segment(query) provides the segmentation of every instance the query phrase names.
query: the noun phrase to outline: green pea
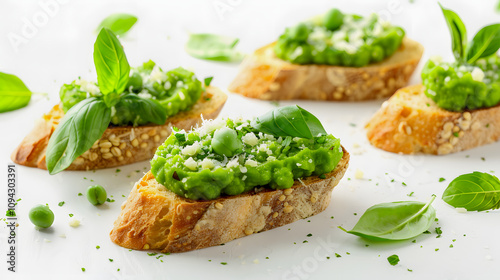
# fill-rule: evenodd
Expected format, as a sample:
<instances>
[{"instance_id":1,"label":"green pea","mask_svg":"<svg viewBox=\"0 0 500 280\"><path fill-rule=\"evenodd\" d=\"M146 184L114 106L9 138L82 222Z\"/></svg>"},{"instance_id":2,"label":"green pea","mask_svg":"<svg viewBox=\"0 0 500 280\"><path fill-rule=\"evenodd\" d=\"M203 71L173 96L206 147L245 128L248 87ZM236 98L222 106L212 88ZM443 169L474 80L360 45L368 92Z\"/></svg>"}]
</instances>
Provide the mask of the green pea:
<instances>
[{"instance_id":1,"label":"green pea","mask_svg":"<svg viewBox=\"0 0 500 280\"><path fill-rule=\"evenodd\" d=\"M353 58L353 66L358 67L360 67L368 64L370 60L371 56L370 52L368 48L360 48L356 54L352 56Z\"/></svg>"},{"instance_id":2,"label":"green pea","mask_svg":"<svg viewBox=\"0 0 500 280\"><path fill-rule=\"evenodd\" d=\"M60 89L59 95L61 100L62 106L63 111L66 112L72 107L81 101L87 98L87 92L80 90L80 86L75 85L74 82L71 84L64 84Z\"/></svg>"},{"instance_id":3,"label":"green pea","mask_svg":"<svg viewBox=\"0 0 500 280\"><path fill-rule=\"evenodd\" d=\"M327 63L328 49L327 47L324 47L324 49L320 51L317 48L313 49L311 55L314 63L317 64L325 64Z\"/></svg>"},{"instance_id":4,"label":"green pea","mask_svg":"<svg viewBox=\"0 0 500 280\"><path fill-rule=\"evenodd\" d=\"M242 151L243 145L241 141L238 137L236 131L227 127L223 127L215 132L213 138L211 142L211 146L214 152L220 155L225 155L226 157L230 157L234 156L237 152Z\"/></svg>"},{"instance_id":5,"label":"green pea","mask_svg":"<svg viewBox=\"0 0 500 280\"><path fill-rule=\"evenodd\" d=\"M383 48L377 45L374 45L373 47L372 45L371 56L372 61L377 62L378 62L384 59L384 52Z\"/></svg>"},{"instance_id":6,"label":"green pea","mask_svg":"<svg viewBox=\"0 0 500 280\"><path fill-rule=\"evenodd\" d=\"M107 194L105 189L102 186L98 185L93 185L95 186L90 186L87 190L86 195L89 202L94 205L99 205L104 204L107 198Z\"/></svg>"},{"instance_id":7,"label":"green pea","mask_svg":"<svg viewBox=\"0 0 500 280\"><path fill-rule=\"evenodd\" d=\"M141 75L139 73L135 72L130 76L130 77L126 87L127 91L130 87L132 87L132 91L137 92L141 90L142 90L143 84L143 79Z\"/></svg>"},{"instance_id":8,"label":"green pea","mask_svg":"<svg viewBox=\"0 0 500 280\"><path fill-rule=\"evenodd\" d=\"M49 208L47 205L41 205L41 204L32 208L29 212L29 218L32 223L36 226L43 228L47 228L51 226L53 224L54 218L54 214Z\"/></svg>"},{"instance_id":9,"label":"green pea","mask_svg":"<svg viewBox=\"0 0 500 280\"><path fill-rule=\"evenodd\" d=\"M277 57L284 57L286 54L288 46L288 42L287 38L285 34L284 34L282 35L281 35L279 40L276 43L274 47L274 50Z\"/></svg>"},{"instance_id":10,"label":"green pea","mask_svg":"<svg viewBox=\"0 0 500 280\"><path fill-rule=\"evenodd\" d=\"M289 33L291 38L298 41L303 41L307 40L308 37L310 32L309 27L304 23L299 23L297 26L293 27L288 30Z\"/></svg>"},{"instance_id":11,"label":"green pea","mask_svg":"<svg viewBox=\"0 0 500 280\"><path fill-rule=\"evenodd\" d=\"M342 12L340 10L336 9L331 9L325 14L324 19L324 24L326 28L332 31L336 30L337 29L343 24L343 20L344 16Z\"/></svg>"},{"instance_id":12,"label":"green pea","mask_svg":"<svg viewBox=\"0 0 500 280\"><path fill-rule=\"evenodd\" d=\"M338 65L340 62L340 51L339 51L332 47L328 47L325 51L326 53L327 63L331 65Z\"/></svg>"}]
</instances>

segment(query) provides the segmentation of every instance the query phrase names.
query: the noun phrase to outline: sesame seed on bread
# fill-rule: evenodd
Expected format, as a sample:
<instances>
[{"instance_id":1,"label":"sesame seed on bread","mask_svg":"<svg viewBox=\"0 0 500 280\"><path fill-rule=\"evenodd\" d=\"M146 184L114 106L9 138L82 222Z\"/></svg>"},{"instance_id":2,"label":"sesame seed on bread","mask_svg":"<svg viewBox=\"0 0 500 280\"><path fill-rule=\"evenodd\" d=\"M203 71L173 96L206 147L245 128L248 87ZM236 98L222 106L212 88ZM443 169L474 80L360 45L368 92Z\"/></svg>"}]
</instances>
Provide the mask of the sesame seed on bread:
<instances>
[{"instance_id":1,"label":"sesame seed on bread","mask_svg":"<svg viewBox=\"0 0 500 280\"><path fill-rule=\"evenodd\" d=\"M311 176L296 180L290 189L278 189L260 188L254 191L238 195L222 197L214 200L204 200L198 201L187 199L177 195L158 183L151 172L147 173L140 181L136 183L124 204L111 232L110 237L113 242L125 248L140 250L158 250L171 253L189 251L218 245L239 238L285 225L317 214L326 209L330 202L332 190L339 182L347 169L349 161L349 153L343 148L343 157L335 168L322 179L317 176Z\"/></svg>"},{"instance_id":2,"label":"sesame seed on bread","mask_svg":"<svg viewBox=\"0 0 500 280\"><path fill-rule=\"evenodd\" d=\"M412 154L421 153L443 155L461 151L498 141L500 137L500 106L482 109L460 112L447 111L439 107L429 98L424 94L424 85L415 85L399 89L389 100L385 102L379 110L366 125L368 139L373 146L394 153Z\"/></svg>"},{"instance_id":3,"label":"sesame seed on bread","mask_svg":"<svg viewBox=\"0 0 500 280\"><path fill-rule=\"evenodd\" d=\"M243 61L239 73L229 86L229 91L253 98L270 100L308 99L334 101L353 101L378 99L390 96L397 90L406 85L420 60L424 47L417 42L405 37L400 47L394 54L380 62L361 67L349 67L325 65L299 65L290 63L276 57L273 50L275 43L270 44L257 50Z\"/></svg>"},{"instance_id":4,"label":"sesame seed on bread","mask_svg":"<svg viewBox=\"0 0 500 280\"><path fill-rule=\"evenodd\" d=\"M179 113L167 119L165 125L123 126L111 127L107 128L100 139L96 141L90 149L77 158L73 162L66 170L88 170L114 167L151 159L159 145L161 145L170 134L173 126L183 129L188 130L202 122L202 118L209 119L217 117L227 98L226 94L214 87L208 87L200 99L190 110ZM11 158L16 164L46 169L45 153L50 137L64 115L59 105L55 105L50 112L37 121L33 129L13 152Z\"/></svg>"}]
</instances>

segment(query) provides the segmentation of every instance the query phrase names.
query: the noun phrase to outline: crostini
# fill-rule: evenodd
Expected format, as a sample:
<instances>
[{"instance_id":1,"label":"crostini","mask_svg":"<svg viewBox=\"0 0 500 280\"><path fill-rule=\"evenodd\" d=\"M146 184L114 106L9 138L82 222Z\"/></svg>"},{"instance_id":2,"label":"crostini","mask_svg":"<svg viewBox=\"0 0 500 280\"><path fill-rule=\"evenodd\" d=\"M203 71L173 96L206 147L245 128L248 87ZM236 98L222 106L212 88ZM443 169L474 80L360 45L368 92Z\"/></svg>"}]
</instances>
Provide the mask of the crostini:
<instances>
[{"instance_id":1,"label":"crostini","mask_svg":"<svg viewBox=\"0 0 500 280\"><path fill-rule=\"evenodd\" d=\"M87 81L79 78L70 84L63 85L60 91L61 103L54 106L50 112L37 121L34 128L13 152L11 158L16 164L47 169L53 174L65 170L86 170L112 167L150 159L159 145L170 135L172 126L184 129L200 124L203 118L216 118L228 97L217 88L209 86L209 79L203 84L195 77L194 73L180 67L169 71L164 71L151 60L136 68L130 68L123 50L118 40L111 31L103 29L99 35L94 46L94 60L98 76L98 83Z\"/></svg>"},{"instance_id":2,"label":"crostini","mask_svg":"<svg viewBox=\"0 0 500 280\"><path fill-rule=\"evenodd\" d=\"M442 8L444 14L447 21L455 21L449 25L454 42L461 42L452 46L457 60L451 63L443 62L441 57L432 57L425 65L422 72L423 85L411 86L400 90L382 105L381 109L373 116L366 126L368 139L374 146L390 152L409 154L422 153L444 155L469 149L497 141L500 137L500 130L498 124L500 120L500 79L498 71L500 64L500 58L496 53L499 45L488 47L491 42L483 41L484 33L489 31L490 26L483 28L468 45L462 42L460 38L465 32L465 27L458 16L452 11Z\"/></svg>"},{"instance_id":3,"label":"crostini","mask_svg":"<svg viewBox=\"0 0 500 280\"><path fill-rule=\"evenodd\" d=\"M240 71L229 87L229 91L249 97L270 100L303 99L338 101L357 101L383 98L390 96L398 89L406 85L422 56L423 48L420 44L406 37L403 29L380 19L376 13L366 17L350 14L345 14L334 8L324 15L286 30L277 41L259 49L245 59L240 67Z\"/></svg>"},{"instance_id":4,"label":"crostini","mask_svg":"<svg viewBox=\"0 0 500 280\"><path fill-rule=\"evenodd\" d=\"M252 121L226 119L206 122L200 127L188 133L181 130L174 132L157 151L151 162L152 169L134 186L110 234L111 240L122 247L140 250L152 249L167 252L183 252L217 245L242 237L284 225L317 214L326 209L329 204L332 190L340 181L348 167L349 155L341 145L338 139L325 132L321 124L314 116L297 106L287 106L273 111ZM294 126L283 124L294 118Z\"/></svg>"}]
</instances>

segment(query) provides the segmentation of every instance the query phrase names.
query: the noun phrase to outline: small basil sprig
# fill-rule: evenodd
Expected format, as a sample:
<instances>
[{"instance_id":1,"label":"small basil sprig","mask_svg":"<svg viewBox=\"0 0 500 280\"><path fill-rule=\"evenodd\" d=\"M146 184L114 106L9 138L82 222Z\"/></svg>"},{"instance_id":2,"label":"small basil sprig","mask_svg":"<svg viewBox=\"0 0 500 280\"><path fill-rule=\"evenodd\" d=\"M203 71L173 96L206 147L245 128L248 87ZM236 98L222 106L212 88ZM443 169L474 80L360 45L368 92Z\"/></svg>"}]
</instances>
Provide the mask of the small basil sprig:
<instances>
[{"instance_id":1,"label":"small basil sprig","mask_svg":"<svg viewBox=\"0 0 500 280\"><path fill-rule=\"evenodd\" d=\"M496 177L487 173L477 172L472 173L459 176L452 181L444 192L442 198L448 204L456 208L464 208L470 211L485 211L500 208L500 180Z\"/></svg>"},{"instance_id":2,"label":"small basil sprig","mask_svg":"<svg viewBox=\"0 0 500 280\"><path fill-rule=\"evenodd\" d=\"M377 204L366 210L352 230L348 231L340 227L340 228L348 233L353 234L368 239L380 241L401 240L409 239L417 236L428 230L434 221L436 214L435 210L431 205L435 198L434 194L430 201L426 203L415 201L403 201Z\"/></svg>"},{"instance_id":3,"label":"small basil sprig","mask_svg":"<svg viewBox=\"0 0 500 280\"><path fill-rule=\"evenodd\" d=\"M292 105L275 109L261 116L254 119L251 124L253 128L261 132L277 136L287 137L287 136L311 139L318 136L327 134L320 121L313 115L297 105Z\"/></svg>"},{"instance_id":4,"label":"small basil sprig","mask_svg":"<svg viewBox=\"0 0 500 280\"><path fill-rule=\"evenodd\" d=\"M32 93L31 92L22 81L21 79L14 75L0 72L0 113L14 110L19 109L26 106L29 102L31 98Z\"/></svg>"},{"instance_id":5,"label":"small basil sprig","mask_svg":"<svg viewBox=\"0 0 500 280\"><path fill-rule=\"evenodd\" d=\"M129 14L121 13L113 14L105 18L100 24L97 30L99 31L103 28L107 28L117 35L121 36L128 32L134 25L138 20L136 16Z\"/></svg>"},{"instance_id":6,"label":"small basil sprig","mask_svg":"<svg viewBox=\"0 0 500 280\"><path fill-rule=\"evenodd\" d=\"M97 74L98 84L101 92L104 96L104 100L109 107L113 106L118 101L118 97L125 89L129 79L130 67L123 49L120 42L110 29L103 28L100 32L94 45L94 62Z\"/></svg>"},{"instance_id":7,"label":"small basil sprig","mask_svg":"<svg viewBox=\"0 0 500 280\"><path fill-rule=\"evenodd\" d=\"M107 107L103 100L93 97L84 100L69 109L54 132L51 136L47 147L46 158L47 168L51 174L55 174L67 168L72 163L75 158L79 156L92 147L95 141L100 138L108 126L111 118L111 109Z\"/></svg>"},{"instance_id":8,"label":"small basil sprig","mask_svg":"<svg viewBox=\"0 0 500 280\"><path fill-rule=\"evenodd\" d=\"M441 8L449 29L452 39L452 50L455 57L458 62L466 62L471 64L481 58L487 57L496 53L500 47L500 24L495 24L484 27L479 31L469 43L467 43L467 33L466 28L459 16L451 10L445 8L440 4Z\"/></svg>"},{"instance_id":9,"label":"small basil sprig","mask_svg":"<svg viewBox=\"0 0 500 280\"><path fill-rule=\"evenodd\" d=\"M84 99L69 109L51 136L47 147L46 156L47 168L51 174L55 174L67 168L79 156L92 147L96 140L100 139L111 121L111 108L119 102L127 103L126 107L136 111L142 120L158 124L164 124L166 120L166 110L156 101L142 98L134 94L123 93L129 80L130 68L122 46L114 34L109 29L103 28L99 34L94 45L94 62L98 77L99 86L102 96Z\"/></svg>"},{"instance_id":10,"label":"small basil sprig","mask_svg":"<svg viewBox=\"0 0 500 280\"><path fill-rule=\"evenodd\" d=\"M242 59L243 55L234 49L236 45L239 41L239 39L213 34L191 34L185 48L188 54L194 57L201 59L211 60L218 61L226 61L230 62L234 61L238 61Z\"/></svg>"}]
</instances>

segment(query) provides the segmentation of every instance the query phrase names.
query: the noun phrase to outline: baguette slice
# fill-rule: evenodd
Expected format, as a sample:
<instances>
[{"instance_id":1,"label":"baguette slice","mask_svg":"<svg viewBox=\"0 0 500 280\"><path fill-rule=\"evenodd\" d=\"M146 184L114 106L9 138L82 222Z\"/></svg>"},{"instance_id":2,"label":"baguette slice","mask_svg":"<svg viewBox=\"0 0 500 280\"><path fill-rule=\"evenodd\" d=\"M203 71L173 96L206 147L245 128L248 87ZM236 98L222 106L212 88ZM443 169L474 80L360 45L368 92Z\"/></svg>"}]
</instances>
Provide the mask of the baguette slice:
<instances>
[{"instance_id":1,"label":"baguette slice","mask_svg":"<svg viewBox=\"0 0 500 280\"><path fill-rule=\"evenodd\" d=\"M227 98L226 94L214 87L209 87L200 99L190 110L179 113L167 119L165 125L147 125L135 127L129 126L110 127L106 129L100 140L96 141L93 147L77 158L66 170L84 170L114 167L151 159L159 145L161 145L170 134L172 126L187 130L196 125L201 124L202 118L211 119L217 117ZM55 105L50 112L37 121L34 128L14 151L11 156L12 161L21 165L46 169L45 154L49 139L64 114L59 105Z\"/></svg>"},{"instance_id":2,"label":"baguette slice","mask_svg":"<svg viewBox=\"0 0 500 280\"><path fill-rule=\"evenodd\" d=\"M429 98L424 94L424 86L416 85L401 89L387 101L383 105L366 126L368 139L374 146L390 152L408 154L422 153L442 155L465 150L497 141L500 137L500 106L484 109L461 112L452 112L440 108Z\"/></svg>"},{"instance_id":3,"label":"baguette slice","mask_svg":"<svg viewBox=\"0 0 500 280\"><path fill-rule=\"evenodd\" d=\"M338 184L347 169L350 155L344 150L344 155L334 170L326 175L326 179L321 179L316 176L307 177L300 182L296 180L292 188L284 190L273 190L264 188L260 190L235 196L223 197L208 201L195 201L181 197L168 190L162 185L158 183L149 171L134 187L127 200L122 206L122 210L110 234L111 240L122 247L140 250L154 249L164 252L183 252L218 245L248 235L275 228L319 213L326 209L330 201L332 189Z\"/></svg>"},{"instance_id":4,"label":"baguette slice","mask_svg":"<svg viewBox=\"0 0 500 280\"><path fill-rule=\"evenodd\" d=\"M269 100L310 99L314 100L355 101L384 98L390 96L398 89L406 85L421 58L424 48L417 42L405 37L399 49L391 56L380 62L363 67L348 67L324 65L298 65L287 62L276 57L273 48L275 43L260 48L247 58L242 64L240 72L229 86L228 90L248 97Z\"/></svg>"}]
</instances>

